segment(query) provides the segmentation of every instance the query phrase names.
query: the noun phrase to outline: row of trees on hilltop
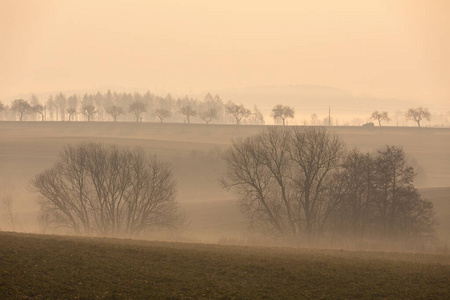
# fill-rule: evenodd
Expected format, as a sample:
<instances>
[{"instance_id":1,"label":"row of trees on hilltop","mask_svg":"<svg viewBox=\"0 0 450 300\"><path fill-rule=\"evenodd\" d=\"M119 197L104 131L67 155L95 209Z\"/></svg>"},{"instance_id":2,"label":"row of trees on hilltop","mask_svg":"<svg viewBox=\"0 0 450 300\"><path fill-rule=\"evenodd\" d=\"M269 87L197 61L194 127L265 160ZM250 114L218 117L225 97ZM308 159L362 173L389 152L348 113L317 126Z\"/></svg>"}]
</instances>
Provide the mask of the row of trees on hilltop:
<instances>
[{"instance_id":1,"label":"row of trees on hilltop","mask_svg":"<svg viewBox=\"0 0 450 300\"><path fill-rule=\"evenodd\" d=\"M425 119L426 120L431 120L431 114L427 108L419 107L415 108L410 108L405 115L406 120L411 120L416 122L419 128L420 126L421 128L421 121ZM389 113L386 111L378 112L380 111L375 110L372 114L370 118L377 121L379 126L382 126L382 122L390 122L391 118L389 117Z\"/></svg>"},{"instance_id":2,"label":"row of trees on hilltop","mask_svg":"<svg viewBox=\"0 0 450 300\"><path fill-rule=\"evenodd\" d=\"M160 97L148 92L143 94L137 93L132 94L124 93L118 93L109 91L105 93L87 94L81 97L75 94L68 97L61 93L55 96L51 96L45 103L41 103L37 96L33 95L29 101L21 99L14 100L10 107L3 105L0 101L0 119L6 120L79 121L134 121L138 122L155 120L159 121L184 122L191 123L192 119L208 124L212 122L216 123L255 124L259 125L264 124L264 117L259 109L255 105L252 110L241 104L236 104L230 101L226 103L217 95L213 97L209 92L202 101L187 96L176 99L169 94L165 97ZM271 114L275 124L286 125L287 120L295 118L295 111L293 107L278 104L273 107ZM428 108L418 107L409 109L403 116L406 120L415 121L420 128L422 121L432 119ZM338 121L329 116L321 122L316 114L312 114L309 124L314 126L321 125L327 126L338 125ZM388 112L375 110L369 118L378 122L379 127L385 122L390 122L391 118ZM364 125L371 126L375 125L370 121ZM304 126L309 123L305 119Z\"/></svg>"},{"instance_id":3,"label":"row of trees on hilltop","mask_svg":"<svg viewBox=\"0 0 450 300\"><path fill-rule=\"evenodd\" d=\"M240 198L242 211L249 217L253 229L265 233L297 239L317 240L326 237L348 237L366 240L377 238L409 241L432 238L435 222L432 203L421 198L413 183L415 172L407 163L403 149L396 146L387 146L376 153L362 153L356 150L347 151L340 137L328 132L323 128L300 128L296 127L280 128L275 127L266 130L260 134L236 141L223 156L227 164L227 170L221 182L225 188L234 190Z\"/></svg>"},{"instance_id":4,"label":"row of trees on hilltop","mask_svg":"<svg viewBox=\"0 0 450 300\"><path fill-rule=\"evenodd\" d=\"M213 96L208 93L202 101L187 96L175 99L169 94L165 97L157 96L149 92L141 94L119 93L109 91L106 93L86 94L82 96L76 95L67 96L61 93L48 99L43 104L34 94L29 100L18 99L13 101L10 107L3 105L0 101L0 109L3 119L23 120L70 121L134 121L138 122L156 120L160 121L185 122L190 123L192 119L196 118L207 124L212 122L223 123L232 123L241 124L244 120L246 124L264 124L264 117L255 105L252 111L242 104L238 105L230 101L226 103L217 95Z\"/></svg>"}]
</instances>

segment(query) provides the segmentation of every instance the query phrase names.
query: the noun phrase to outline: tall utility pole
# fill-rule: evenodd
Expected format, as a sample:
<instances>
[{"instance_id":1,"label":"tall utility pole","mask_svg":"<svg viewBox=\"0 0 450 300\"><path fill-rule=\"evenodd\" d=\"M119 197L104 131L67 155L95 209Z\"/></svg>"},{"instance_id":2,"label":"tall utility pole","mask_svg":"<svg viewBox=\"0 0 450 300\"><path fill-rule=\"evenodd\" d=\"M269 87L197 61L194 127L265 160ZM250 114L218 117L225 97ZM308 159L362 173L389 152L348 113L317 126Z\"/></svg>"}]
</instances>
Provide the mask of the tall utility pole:
<instances>
[{"instance_id":1,"label":"tall utility pole","mask_svg":"<svg viewBox=\"0 0 450 300\"><path fill-rule=\"evenodd\" d=\"M328 124L329 122L328 126L331 126L331 114L330 105L329 107L329 120Z\"/></svg>"}]
</instances>

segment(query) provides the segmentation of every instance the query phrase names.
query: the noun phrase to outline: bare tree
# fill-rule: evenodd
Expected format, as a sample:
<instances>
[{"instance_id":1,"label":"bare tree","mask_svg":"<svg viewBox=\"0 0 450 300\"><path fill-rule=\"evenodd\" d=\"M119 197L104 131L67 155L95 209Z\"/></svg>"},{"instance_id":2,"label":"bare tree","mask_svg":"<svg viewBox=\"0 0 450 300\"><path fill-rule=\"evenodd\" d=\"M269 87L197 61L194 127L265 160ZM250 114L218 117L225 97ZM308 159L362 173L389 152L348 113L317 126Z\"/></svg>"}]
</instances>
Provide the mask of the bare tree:
<instances>
[{"instance_id":1,"label":"bare tree","mask_svg":"<svg viewBox=\"0 0 450 300\"><path fill-rule=\"evenodd\" d=\"M70 108L73 112L74 109L76 111L77 106L78 108L79 98L76 94L72 94L74 95L68 97L67 99L67 103L68 107L67 112L68 112ZM70 119L70 114L69 117Z\"/></svg>"},{"instance_id":2,"label":"bare tree","mask_svg":"<svg viewBox=\"0 0 450 300\"><path fill-rule=\"evenodd\" d=\"M280 105L276 105L272 110L272 114L270 115L275 119L273 120L280 119L281 119L283 123L283 126L285 126L285 122L287 118L294 118L295 113L294 108L287 106Z\"/></svg>"},{"instance_id":3,"label":"bare tree","mask_svg":"<svg viewBox=\"0 0 450 300\"><path fill-rule=\"evenodd\" d=\"M212 107L210 107L203 110L199 113L200 120L201 119L207 123L205 124L209 124L212 120L217 119L217 109Z\"/></svg>"},{"instance_id":4,"label":"bare tree","mask_svg":"<svg viewBox=\"0 0 450 300\"><path fill-rule=\"evenodd\" d=\"M60 158L54 167L39 174L31 181L32 188L39 193L42 212L47 220L55 227L61 227L66 228L78 234L97 234L117 236L122 235L128 236L135 235L154 228L168 228L179 225L182 216L177 212L177 204L175 200L175 184L171 171L167 165L155 157L148 159L142 150L119 149L115 146L105 146L98 144L91 143L74 146L67 146L61 153Z\"/></svg>"},{"instance_id":5,"label":"bare tree","mask_svg":"<svg viewBox=\"0 0 450 300\"><path fill-rule=\"evenodd\" d=\"M129 111L130 112L134 114L136 118L136 122L139 122L142 114L146 112L147 112L146 105L141 101L134 101L134 102L130 104Z\"/></svg>"},{"instance_id":6,"label":"bare tree","mask_svg":"<svg viewBox=\"0 0 450 300\"><path fill-rule=\"evenodd\" d=\"M305 231L308 237L312 237L323 232L334 210L341 199L339 194L332 193L333 177L338 170L340 162L343 156L344 145L339 136L329 133L325 129L311 127L302 132L298 129L293 129L294 133L292 145L290 151L290 158L293 162L296 169L293 175L292 179L296 187L298 200L302 208L305 220Z\"/></svg>"},{"instance_id":7,"label":"bare tree","mask_svg":"<svg viewBox=\"0 0 450 300\"><path fill-rule=\"evenodd\" d=\"M382 112L378 112L376 109L372 114L370 118L370 119L377 120L379 125L380 126L381 126L381 122L384 121L389 122L391 120L389 116L388 117L388 112L384 111Z\"/></svg>"},{"instance_id":8,"label":"bare tree","mask_svg":"<svg viewBox=\"0 0 450 300\"><path fill-rule=\"evenodd\" d=\"M28 102L28 101L21 99L17 99L15 100L14 100L11 106L11 108L15 113L19 115L20 122L23 118L23 115L28 113L32 111L31 106Z\"/></svg>"},{"instance_id":9,"label":"bare tree","mask_svg":"<svg viewBox=\"0 0 450 300\"><path fill-rule=\"evenodd\" d=\"M371 118L371 119L379 121L378 122L379 126L381 126L381 122L383 121L390 122L391 118L388 116L388 112L384 111L383 112L379 112L376 110L372 113Z\"/></svg>"},{"instance_id":10,"label":"bare tree","mask_svg":"<svg viewBox=\"0 0 450 300\"><path fill-rule=\"evenodd\" d=\"M69 122L70 122L73 116L77 114L77 112L76 108L72 107L71 107L67 109L67 112L69 116Z\"/></svg>"},{"instance_id":11,"label":"bare tree","mask_svg":"<svg viewBox=\"0 0 450 300\"><path fill-rule=\"evenodd\" d=\"M212 121L215 120L219 120L219 121L223 118L224 106L222 99L217 95L213 97L209 92L204 98L203 102L200 104L198 109L199 113L199 117L203 120L208 124Z\"/></svg>"},{"instance_id":12,"label":"bare tree","mask_svg":"<svg viewBox=\"0 0 450 300\"><path fill-rule=\"evenodd\" d=\"M45 118L44 111L44 107L40 104L36 104L32 106L31 110L36 113L40 115L41 117L41 121L44 121L44 116Z\"/></svg>"},{"instance_id":13,"label":"bare tree","mask_svg":"<svg viewBox=\"0 0 450 300\"><path fill-rule=\"evenodd\" d=\"M431 118L431 115L428 109L426 108L419 107L417 108L410 108L406 114L405 115L406 119L415 121L417 123L418 127L422 127L421 126L420 122L424 119L428 120L428 122Z\"/></svg>"},{"instance_id":14,"label":"bare tree","mask_svg":"<svg viewBox=\"0 0 450 300\"><path fill-rule=\"evenodd\" d=\"M106 108L106 112L114 118L114 122L117 122L117 117L120 115L124 113L124 111L122 107L119 107L115 105L113 105Z\"/></svg>"},{"instance_id":15,"label":"bare tree","mask_svg":"<svg viewBox=\"0 0 450 300\"><path fill-rule=\"evenodd\" d=\"M97 112L97 110L95 106L91 104L84 104L82 108L82 114L86 116L89 122L91 120Z\"/></svg>"},{"instance_id":16,"label":"bare tree","mask_svg":"<svg viewBox=\"0 0 450 300\"><path fill-rule=\"evenodd\" d=\"M338 206L338 210L333 217L333 232L338 233L348 233L353 237L361 239L370 237L404 241L409 243L422 242L433 238L436 223L432 203L421 198L413 183L415 173L412 167L407 164L403 148L396 146L387 146L374 154L362 154L355 150L347 155L334 181L342 188L343 199Z\"/></svg>"},{"instance_id":17,"label":"bare tree","mask_svg":"<svg viewBox=\"0 0 450 300\"><path fill-rule=\"evenodd\" d=\"M196 116L197 114L196 110L193 109L192 106L188 105L186 106L181 107L180 112L180 113L185 116L189 124L190 122L190 118Z\"/></svg>"},{"instance_id":18,"label":"bare tree","mask_svg":"<svg viewBox=\"0 0 450 300\"><path fill-rule=\"evenodd\" d=\"M7 183L3 183L0 189L2 193L1 204L2 207L5 211L12 229L12 231L16 231L16 226L14 210L14 198L12 197L13 193L13 187L11 184Z\"/></svg>"},{"instance_id":19,"label":"bare tree","mask_svg":"<svg viewBox=\"0 0 450 300\"><path fill-rule=\"evenodd\" d=\"M250 220L253 228L267 233L298 238L316 239L327 234L348 234L359 239L376 236L410 241L419 237L431 237L434 230L435 221L431 202L422 199L412 183L415 172L406 162L403 149L399 147L388 146L375 155L369 154L362 154L355 150L348 153L344 153L344 145L338 136L328 133L325 129L312 127L304 130L297 128L288 129L273 127L255 136L233 142L232 147L223 154L227 169L221 180L222 187L236 191L240 198L242 210Z\"/></svg>"},{"instance_id":20,"label":"bare tree","mask_svg":"<svg viewBox=\"0 0 450 300\"><path fill-rule=\"evenodd\" d=\"M234 142L232 148L225 152L223 156L227 164L228 168L221 181L224 188L236 190L241 199L241 206L244 212L250 219L254 227L273 234L282 235L305 236L309 238L313 238L323 231L340 198L331 194L332 177L337 169L342 153L343 145L339 138L328 133L324 129L310 128L303 131L296 129L284 129L272 128L256 136Z\"/></svg>"},{"instance_id":21,"label":"bare tree","mask_svg":"<svg viewBox=\"0 0 450 300\"><path fill-rule=\"evenodd\" d=\"M171 112L165 109L159 108L154 111L154 114L159 118L161 123L163 122L163 120L171 116Z\"/></svg>"},{"instance_id":22,"label":"bare tree","mask_svg":"<svg viewBox=\"0 0 450 300\"><path fill-rule=\"evenodd\" d=\"M225 106L225 108L226 112L234 117L236 121L237 126L238 125L240 124L242 119L250 116L252 112L243 105L244 104L238 105L230 101Z\"/></svg>"},{"instance_id":23,"label":"bare tree","mask_svg":"<svg viewBox=\"0 0 450 300\"><path fill-rule=\"evenodd\" d=\"M378 152L377 163L377 179L376 183L378 187L378 207L377 205L379 219L383 232L387 235L394 237L403 236L410 233L411 228L415 221L419 215L422 219L426 216L423 214L416 215L416 211L410 211L422 206L420 196L413 185L413 180L415 176L414 169L407 164L403 148L396 146L387 146Z\"/></svg>"},{"instance_id":24,"label":"bare tree","mask_svg":"<svg viewBox=\"0 0 450 300\"><path fill-rule=\"evenodd\" d=\"M256 105L254 105L253 110L251 114L251 120L252 124L263 125L265 124L264 117L263 115Z\"/></svg>"},{"instance_id":25,"label":"bare tree","mask_svg":"<svg viewBox=\"0 0 450 300\"><path fill-rule=\"evenodd\" d=\"M341 202L337 211L333 217L336 230L338 228L342 231L347 231L352 237L360 240L364 238L366 234L372 225L373 219L373 208L375 204L376 187L375 183L376 171L376 163L374 158L370 153L365 154L361 153L355 149L346 155L342 163L342 168L336 175L335 180L342 188L344 201Z\"/></svg>"},{"instance_id":26,"label":"bare tree","mask_svg":"<svg viewBox=\"0 0 450 300\"><path fill-rule=\"evenodd\" d=\"M12 196L10 195L8 195L4 197L2 201L2 205L5 210L8 217L11 225L12 231L15 231L15 219L13 207L14 202Z\"/></svg>"}]
</instances>

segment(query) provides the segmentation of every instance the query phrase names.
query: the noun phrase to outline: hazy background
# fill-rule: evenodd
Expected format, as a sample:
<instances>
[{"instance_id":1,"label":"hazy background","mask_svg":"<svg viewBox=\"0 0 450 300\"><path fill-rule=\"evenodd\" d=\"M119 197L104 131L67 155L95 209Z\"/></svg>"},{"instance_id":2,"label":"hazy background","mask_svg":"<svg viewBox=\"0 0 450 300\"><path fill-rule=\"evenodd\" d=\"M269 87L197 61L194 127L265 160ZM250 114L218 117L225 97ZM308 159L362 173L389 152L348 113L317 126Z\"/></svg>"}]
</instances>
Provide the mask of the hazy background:
<instances>
[{"instance_id":1,"label":"hazy background","mask_svg":"<svg viewBox=\"0 0 450 300\"><path fill-rule=\"evenodd\" d=\"M156 93L203 95L208 91L219 94L226 100L256 103L266 111L289 94L298 111L317 98L308 94L308 89L319 89L319 98L328 100L305 109L305 118L314 112L325 117L329 105L348 114L367 113L377 109L404 110L417 105L428 106L433 113L450 111L450 18L450 0L410 0L362 1L358 0L328 1L197 1L64 1L42 0L36 1L0 0L0 100L7 103L17 97L28 97L32 92L42 94L63 91L84 91L114 89L118 91L139 91L148 89ZM345 100L352 104L339 106ZM267 94L267 89L276 90ZM303 90L296 94L295 89Z\"/></svg>"}]
</instances>

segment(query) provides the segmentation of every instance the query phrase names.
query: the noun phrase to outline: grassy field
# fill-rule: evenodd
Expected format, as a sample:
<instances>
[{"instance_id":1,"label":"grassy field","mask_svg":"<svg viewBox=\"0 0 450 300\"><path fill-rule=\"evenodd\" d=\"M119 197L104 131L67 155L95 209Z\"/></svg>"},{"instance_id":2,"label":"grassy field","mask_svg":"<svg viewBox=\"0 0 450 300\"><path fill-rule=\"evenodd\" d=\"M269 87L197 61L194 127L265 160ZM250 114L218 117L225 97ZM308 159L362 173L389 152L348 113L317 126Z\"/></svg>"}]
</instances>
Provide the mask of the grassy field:
<instances>
[{"instance_id":1,"label":"grassy field","mask_svg":"<svg viewBox=\"0 0 450 300\"><path fill-rule=\"evenodd\" d=\"M85 238L6 233L0 233L0 298L4 299L121 298L137 299L150 298L183 299L195 298L240 299L272 298L283 299L319 298L400 299L450 299L450 255L384 253L380 252L361 252L280 248L246 247L140 241L98 238Z\"/></svg>"}]
</instances>

